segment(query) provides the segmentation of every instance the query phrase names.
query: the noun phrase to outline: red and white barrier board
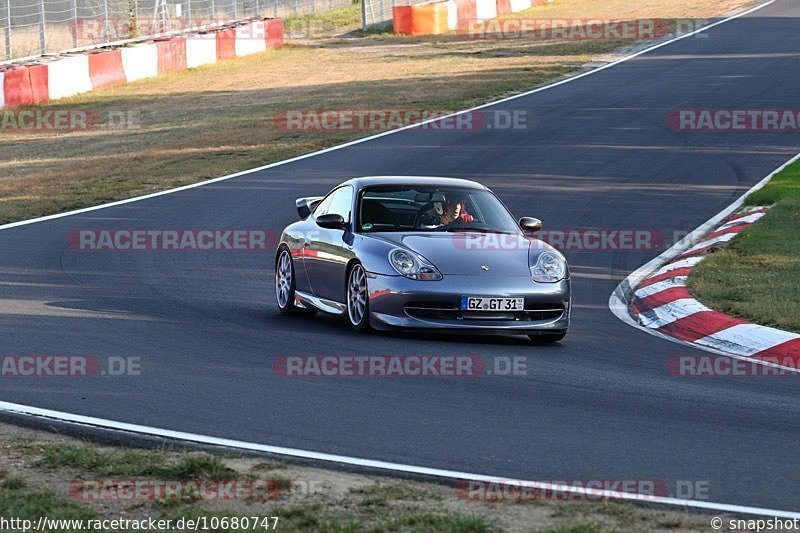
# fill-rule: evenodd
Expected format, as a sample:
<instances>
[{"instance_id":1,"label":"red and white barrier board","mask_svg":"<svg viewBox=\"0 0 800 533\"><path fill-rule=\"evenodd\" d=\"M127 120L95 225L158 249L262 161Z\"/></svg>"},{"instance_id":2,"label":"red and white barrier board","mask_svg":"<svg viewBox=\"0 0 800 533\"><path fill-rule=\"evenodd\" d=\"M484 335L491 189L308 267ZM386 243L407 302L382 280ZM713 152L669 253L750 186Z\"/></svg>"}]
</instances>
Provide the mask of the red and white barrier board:
<instances>
[{"instance_id":1,"label":"red and white barrier board","mask_svg":"<svg viewBox=\"0 0 800 533\"><path fill-rule=\"evenodd\" d=\"M179 71L186 68L186 39L182 37L175 37L156 41L157 53L157 69L159 74Z\"/></svg>"},{"instance_id":2,"label":"red and white barrier board","mask_svg":"<svg viewBox=\"0 0 800 533\"><path fill-rule=\"evenodd\" d=\"M29 105L70 96L122 83L135 81L167 73L214 63L220 60L280 48L283 43L283 22L278 19L256 20L206 32L137 43L119 48L100 49L43 59L39 62L11 65L0 70L0 107Z\"/></svg>"},{"instance_id":3,"label":"red and white barrier board","mask_svg":"<svg viewBox=\"0 0 800 533\"><path fill-rule=\"evenodd\" d=\"M158 52L155 43L142 43L129 47L121 48L121 56L125 75L128 82L131 82L159 75L158 74Z\"/></svg>"},{"instance_id":4,"label":"red and white barrier board","mask_svg":"<svg viewBox=\"0 0 800 533\"><path fill-rule=\"evenodd\" d=\"M235 53L238 58L247 55L262 52L267 50L267 38L265 28L265 24L263 20L259 20L237 26L235 30Z\"/></svg>"},{"instance_id":5,"label":"red and white barrier board","mask_svg":"<svg viewBox=\"0 0 800 533\"><path fill-rule=\"evenodd\" d=\"M455 0L446 0L447 18L447 26L449 31L453 31L457 29L458 25L458 6Z\"/></svg>"},{"instance_id":6,"label":"red and white barrier board","mask_svg":"<svg viewBox=\"0 0 800 533\"><path fill-rule=\"evenodd\" d=\"M92 53L88 55L89 63L89 75L94 89L126 83L127 79L124 71L121 54L121 51L117 49Z\"/></svg>"},{"instance_id":7,"label":"red and white barrier board","mask_svg":"<svg viewBox=\"0 0 800 533\"><path fill-rule=\"evenodd\" d=\"M425 35L438 34L466 27L472 24L496 18L496 17L529 9L536 3L545 3L545 1L529 0L434 0L427 2L410 5L399 5L393 7L393 16L394 32L398 34L417 35Z\"/></svg>"},{"instance_id":8,"label":"red and white barrier board","mask_svg":"<svg viewBox=\"0 0 800 533\"><path fill-rule=\"evenodd\" d=\"M476 18L480 21L489 20L498 17L497 8L497 0L476 0Z\"/></svg>"},{"instance_id":9,"label":"red and white barrier board","mask_svg":"<svg viewBox=\"0 0 800 533\"><path fill-rule=\"evenodd\" d=\"M269 50L278 49L283 46L284 38L284 27L282 19L265 19L267 48Z\"/></svg>"},{"instance_id":10,"label":"red and white barrier board","mask_svg":"<svg viewBox=\"0 0 800 533\"><path fill-rule=\"evenodd\" d=\"M187 68L196 68L204 65L216 63L217 59L217 38L215 33L203 33L187 37L186 42L186 64Z\"/></svg>"},{"instance_id":11,"label":"red and white barrier board","mask_svg":"<svg viewBox=\"0 0 800 533\"><path fill-rule=\"evenodd\" d=\"M76 54L74 55L69 55L58 58L48 64L49 88L49 99L53 100L91 91L93 87L90 75L89 63L88 56L84 54Z\"/></svg>"},{"instance_id":12,"label":"red and white barrier board","mask_svg":"<svg viewBox=\"0 0 800 533\"><path fill-rule=\"evenodd\" d=\"M509 0L510 2L511 12L518 12L532 7L532 3L531 0Z\"/></svg>"}]
</instances>

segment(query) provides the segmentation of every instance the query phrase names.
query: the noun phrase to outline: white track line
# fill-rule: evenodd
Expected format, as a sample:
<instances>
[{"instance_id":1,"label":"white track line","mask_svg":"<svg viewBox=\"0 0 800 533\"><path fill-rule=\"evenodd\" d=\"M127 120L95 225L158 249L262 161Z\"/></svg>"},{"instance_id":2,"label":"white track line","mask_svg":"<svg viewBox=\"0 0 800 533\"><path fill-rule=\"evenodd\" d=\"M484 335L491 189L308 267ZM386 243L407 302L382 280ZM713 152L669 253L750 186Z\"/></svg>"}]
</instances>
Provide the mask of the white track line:
<instances>
[{"instance_id":1,"label":"white track line","mask_svg":"<svg viewBox=\"0 0 800 533\"><path fill-rule=\"evenodd\" d=\"M48 410L0 401L0 412L57 420L68 423L212 445L278 454L294 457L334 462L351 465L453 479L464 479L492 482L517 482L524 486L538 489L597 495L627 500L643 501L642 495L555 485L532 481L503 479L497 477L341 456L311 451L257 444L125 423ZM513 100L563 85L602 71L639 56L744 16L773 4L775 0L769 1L727 18L650 47L597 68L539 88L434 119L392 130L300 156L201 182L142 196L62 213L1 225L0 230L56 219L148 199L218 182L312 157L420 126L432 122ZM685 499L647 496L647 502L726 512L790 518L800 518L800 513L761 508ZM625 310L628 322L647 331L652 331L637 325ZM724 212L726 216L733 211L733 207ZM691 233L683 241L690 242ZM770 176L761 183L766 183Z\"/></svg>"},{"instance_id":2,"label":"white track line","mask_svg":"<svg viewBox=\"0 0 800 533\"><path fill-rule=\"evenodd\" d=\"M377 469L447 479L470 480L491 483L499 483L550 491L620 499L625 500L681 506L704 510L787 518L800 518L800 513L796 512L703 501L649 495L562 485L552 483L508 478L380 461L259 444L125 423L32 407L0 401L0 411L14 414L54 420L79 425L143 435L160 437L187 442L315 460L333 462L357 467Z\"/></svg>"}]
</instances>

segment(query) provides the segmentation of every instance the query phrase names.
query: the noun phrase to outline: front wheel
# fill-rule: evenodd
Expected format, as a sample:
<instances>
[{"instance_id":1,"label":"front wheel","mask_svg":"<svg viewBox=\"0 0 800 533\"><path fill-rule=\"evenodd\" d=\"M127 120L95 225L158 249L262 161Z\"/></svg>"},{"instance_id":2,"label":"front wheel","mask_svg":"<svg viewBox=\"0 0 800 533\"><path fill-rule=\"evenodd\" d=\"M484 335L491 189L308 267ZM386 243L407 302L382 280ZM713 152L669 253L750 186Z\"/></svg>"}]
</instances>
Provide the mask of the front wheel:
<instances>
[{"instance_id":1,"label":"front wheel","mask_svg":"<svg viewBox=\"0 0 800 533\"><path fill-rule=\"evenodd\" d=\"M363 267L360 263L356 263L349 272L347 283L347 317L351 327L354 331L364 332L370 330L369 319L369 304L366 273Z\"/></svg>"},{"instance_id":2,"label":"front wheel","mask_svg":"<svg viewBox=\"0 0 800 533\"><path fill-rule=\"evenodd\" d=\"M564 339L567 333L568 332L564 331L559 333L552 333L536 335L528 335L529 339L535 344L549 344L553 343L558 342Z\"/></svg>"}]
</instances>

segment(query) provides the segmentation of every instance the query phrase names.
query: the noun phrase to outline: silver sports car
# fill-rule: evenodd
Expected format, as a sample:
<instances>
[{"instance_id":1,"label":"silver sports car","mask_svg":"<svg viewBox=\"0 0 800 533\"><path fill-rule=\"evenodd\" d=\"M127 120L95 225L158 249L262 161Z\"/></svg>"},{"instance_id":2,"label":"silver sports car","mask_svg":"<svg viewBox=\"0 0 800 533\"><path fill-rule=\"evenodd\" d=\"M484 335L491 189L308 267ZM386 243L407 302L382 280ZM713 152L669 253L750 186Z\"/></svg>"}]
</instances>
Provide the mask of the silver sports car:
<instances>
[{"instance_id":1,"label":"silver sports car","mask_svg":"<svg viewBox=\"0 0 800 533\"><path fill-rule=\"evenodd\" d=\"M568 263L558 251L530 235L542 228L539 220L526 217L516 222L502 202L484 185L463 179L397 176L355 178L342 183L324 197L301 198L295 202L301 220L284 228L276 254L275 283L277 302L281 313L323 312L345 316L354 330L385 329L444 330L493 334L524 334L536 342L555 342L565 337L570 321L571 290Z\"/></svg>"}]
</instances>

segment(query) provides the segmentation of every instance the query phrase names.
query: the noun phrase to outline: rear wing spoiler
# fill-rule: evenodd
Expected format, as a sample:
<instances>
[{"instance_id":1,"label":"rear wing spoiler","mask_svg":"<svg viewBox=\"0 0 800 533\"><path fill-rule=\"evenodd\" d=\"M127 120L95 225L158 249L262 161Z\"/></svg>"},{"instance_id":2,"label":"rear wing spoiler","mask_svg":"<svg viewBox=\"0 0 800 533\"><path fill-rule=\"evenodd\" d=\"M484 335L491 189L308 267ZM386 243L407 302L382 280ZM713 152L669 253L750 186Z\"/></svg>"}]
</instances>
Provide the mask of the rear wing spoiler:
<instances>
[{"instance_id":1,"label":"rear wing spoiler","mask_svg":"<svg viewBox=\"0 0 800 533\"><path fill-rule=\"evenodd\" d=\"M324 197L305 197L303 198L298 198L295 203L299 215L301 219L305 219L309 216L316 206Z\"/></svg>"}]
</instances>

